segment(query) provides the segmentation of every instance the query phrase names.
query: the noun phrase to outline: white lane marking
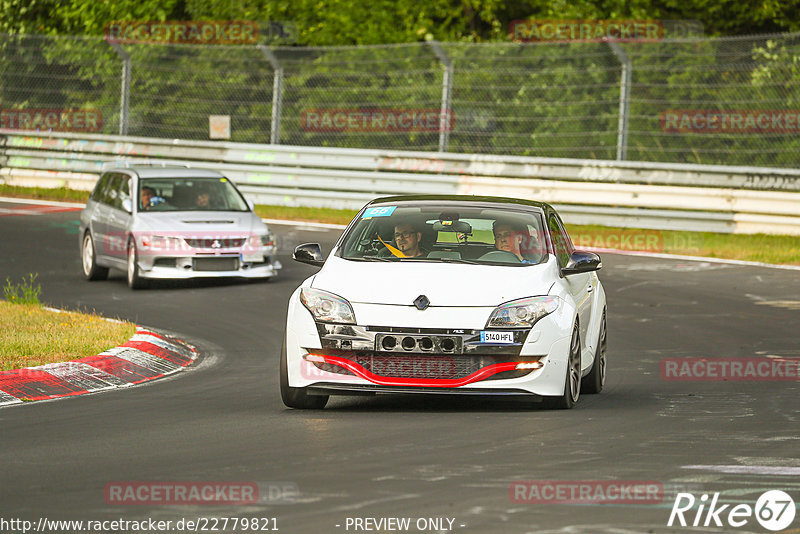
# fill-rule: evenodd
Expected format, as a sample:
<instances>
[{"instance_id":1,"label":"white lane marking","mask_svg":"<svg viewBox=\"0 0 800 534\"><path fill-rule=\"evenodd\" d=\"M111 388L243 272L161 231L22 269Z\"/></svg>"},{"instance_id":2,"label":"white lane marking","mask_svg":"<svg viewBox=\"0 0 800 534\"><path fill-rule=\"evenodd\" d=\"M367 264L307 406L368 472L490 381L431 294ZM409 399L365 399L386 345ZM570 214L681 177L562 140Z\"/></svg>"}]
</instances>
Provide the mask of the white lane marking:
<instances>
[{"instance_id":1,"label":"white lane marking","mask_svg":"<svg viewBox=\"0 0 800 534\"><path fill-rule=\"evenodd\" d=\"M637 287L644 285L656 283L652 281L641 281L643 282L638 282L630 285L624 286L620 288L617 289L616 292L621 292L632 288Z\"/></svg>"},{"instance_id":2,"label":"white lane marking","mask_svg":"<svg viewBox=\"0 0 800 534\"><path fill-rule=\"evenodd\" d=\"M321 223L306 221L296 221L276 219L261 218L262 221L268 224L293 226L300 228L309 227L307 228L321 229L342 230L346 228L346 225L327 223Z\"/></svg>"},{"instance_id":3,"label":"white lane marking","mask_svg":"<svg viewBox=\"0 0 800 534\"><path fill-rule=\"evenodd\" d=\"M3 391L0 391L0 406L10 404L21 403L21 400Z\"/></svg>"},{"instance_id":4,"label":"white lane marking","mask_svg":"<svg viewBox=\"0 0 800 534\"><path fill-rule=\"evenodd\" d=\"M705 470L729 474L775 475L784 476L796 476L800 475L800 467L784 466L770 466L748 465L687 465L681 467L684 469Z\"/></svg>"},{"instance_id":5,"label":"white lane marking","mask_svg":"<svg viewBox=\"0 0 800 534\"><path fill-rule=\"evenodd\" d=\"M376 504L396 501L400 500L417 498L421 496L417 494L407 494L403 495L393 496L388 497L364 501L350 505L345 505L332 508L329 511L338 512L349 511L362 509L362 508Z\"/></svg>"},{"instance_id":6,"label":"white lane marking","mask_svg":"<svg viewBox=\"0 0 800 534\"><path fill-rule=\"evenodd\" d=\"M686 255L671 254L647 252L643 251L626 251L613 249L595 248L587 248L586 250L605 252L622 255L639 256L664 259L696 261L714 263L744 266L751 266L772 268L788 270L796 270L800 271L800 265L787 265L771 264L760 262L719 258L702 257Z\"/></svg>"},{"instance_id":7,"label":"white lane marking","mask_svg":"<svg viewBox=\"0 0 800 534\"><path fill-rule=\"evenodd\" d=\"M108 318L100 316L94 314L94 316L99 318L105 321L118 324L127 324L127 321L112 318ZM47 306L43 306L42 309L52 312L57 313L74 313L70 310L64 310L56 308L49 307ZM75 313L80 313L79 311Z\"/></svg>"},{"instance_id":8,"label":"white lane marking","mask_svg":"<svg viewBox=\"0 0 800 534\"><path fill-rule=\"evenodd\" d=\"M81 208L85 207L85 203L75 203L44 200L32 199L26 199L7 197L0 197L0 202L17 203L21 204L40 205L47 206L70 207Z\"/></svg>"}]
</instances>

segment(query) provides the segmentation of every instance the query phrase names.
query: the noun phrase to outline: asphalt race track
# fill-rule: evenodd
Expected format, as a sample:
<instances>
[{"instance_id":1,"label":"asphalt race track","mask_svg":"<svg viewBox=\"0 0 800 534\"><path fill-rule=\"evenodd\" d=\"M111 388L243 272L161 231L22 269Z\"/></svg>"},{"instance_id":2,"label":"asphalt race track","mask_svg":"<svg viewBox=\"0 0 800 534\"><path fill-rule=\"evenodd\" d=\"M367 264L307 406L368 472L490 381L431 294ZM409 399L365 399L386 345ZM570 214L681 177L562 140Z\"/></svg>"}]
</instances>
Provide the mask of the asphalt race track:
<instances>
[{"instance_id":1,"label":"asphalt race track","mask_svg":"<svg viewBox=\"0 0 800 534\"><path fill-rule=\"evenodd\" d=\"M0 408L0 514L1 518L101 520L128 519L273 518L281 533L355 533L353 518L420 518L445 518L443 532L558 533L766 532L752 517L744 527L667 527L676 492L719 494L719 503L752 505L765 490L784 490L800 504L800 381L677 381L661 379L660 365L663 358L800 357L800 271L604 254L601 278L608 294L609 382L601 395L583 396L574 411L548 411L515 403L446 397L334 397L323 412L285 410L278 392L278 359L288 296L315 269L290 261L291 247L316 240L327 253L340 231L274 225L281 241L283 270L271 283L227 282L163 283L155 289L130 292L120 271L104 282L85 282L81 276L77 232L78 212L0 215L0 280L38 272L43 301L58 307L88 310L179 333L194 341L202 353L200 364L174 377L127 390ZM106 502L106 484L126 481L173 482L252 482L278 492L252 505L122 505ZM662 502L600 503L514 502L511 484L526 481L649 481L663 488ZM280 498L280 488L295 488L295 498ZM785 532L799 532L800 513Z\"/></svg>"}]
</instances>

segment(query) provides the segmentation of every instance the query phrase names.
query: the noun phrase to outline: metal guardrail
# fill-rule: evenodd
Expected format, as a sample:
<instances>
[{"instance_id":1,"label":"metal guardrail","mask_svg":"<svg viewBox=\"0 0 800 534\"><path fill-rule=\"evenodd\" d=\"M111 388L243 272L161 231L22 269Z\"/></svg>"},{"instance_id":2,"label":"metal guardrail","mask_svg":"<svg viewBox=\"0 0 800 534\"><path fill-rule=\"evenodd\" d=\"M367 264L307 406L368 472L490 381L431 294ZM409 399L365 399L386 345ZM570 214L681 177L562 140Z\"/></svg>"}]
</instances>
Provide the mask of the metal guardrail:
<instances>
[{"instance_id":1,"label":"metal guardrail","mask_svg":"<svg viewBox=\"0 0 800 534\"><path fill-rule=\"evenodd\" d=\"M116 161L181 163L223 171L255 202L284 205L357 209L375 196L410 193L490 195L544 200L559 207L568 222L628 227L746 233L775 233L800 235L800 170L546 158L353 149L341 149L157 139L81 134L0 131L0 181L11 184L89 189L104 168Z\"/></svg>"}]
</instances>

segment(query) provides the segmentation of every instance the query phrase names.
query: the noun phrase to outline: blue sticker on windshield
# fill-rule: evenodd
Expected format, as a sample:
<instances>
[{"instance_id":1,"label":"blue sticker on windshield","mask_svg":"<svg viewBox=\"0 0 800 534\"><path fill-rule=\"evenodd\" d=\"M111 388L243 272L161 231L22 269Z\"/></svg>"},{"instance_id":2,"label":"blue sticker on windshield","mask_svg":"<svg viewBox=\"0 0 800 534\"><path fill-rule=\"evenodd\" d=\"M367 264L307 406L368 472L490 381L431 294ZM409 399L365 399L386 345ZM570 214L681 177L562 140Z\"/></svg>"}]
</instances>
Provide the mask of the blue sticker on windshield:
<instances>
[{"instance_id":1,"label":"blue sticker on windshield","mask_svg":"<svg viewBox=\"0 0 800 534\"><path fill-rule=\"evenodd\" d=\"M366 209L361 218L387 217L391 215L397 206L388 206L384 207L373 207Z\"/></svg>"}]
</instances>

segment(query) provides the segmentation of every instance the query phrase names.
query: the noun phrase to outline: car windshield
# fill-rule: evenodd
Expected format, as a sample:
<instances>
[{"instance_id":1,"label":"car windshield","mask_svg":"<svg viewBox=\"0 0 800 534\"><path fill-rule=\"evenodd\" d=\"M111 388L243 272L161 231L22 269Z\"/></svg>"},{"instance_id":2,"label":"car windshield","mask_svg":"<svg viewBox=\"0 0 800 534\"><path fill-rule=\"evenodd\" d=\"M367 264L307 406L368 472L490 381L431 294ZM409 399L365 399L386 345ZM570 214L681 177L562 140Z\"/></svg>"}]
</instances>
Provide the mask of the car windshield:
<instances>
[{"instance_id":1,"label":"car windshield","mask_svg":"<svg viewBox=\"0 0 800 534\"><path fill-rule=\"evenodd\" d=\"M479 264L532 265L547 261L547 251L540 213L536 211L516 210L509 208L481 207L460 203L404 204L371 206L365 210L344 238L340 254L345 259L364 261L426 261Z\"/></svg>"},{"instance_id":2,"label":"car windshield","mask_svg":"<svg viewBox=\"0 0 800 534\"><path fill-rule=\"evenodd\" d=\"M249 207L244 199L229 180L223 177L215 178L211 177L207 178L187 177L183 178L152 178L139 180L138 205L140 211L249 211Z\"/></svg>"}]
</instances>

